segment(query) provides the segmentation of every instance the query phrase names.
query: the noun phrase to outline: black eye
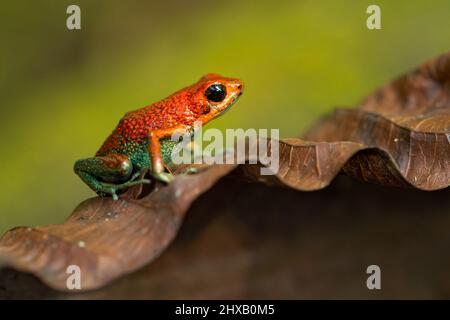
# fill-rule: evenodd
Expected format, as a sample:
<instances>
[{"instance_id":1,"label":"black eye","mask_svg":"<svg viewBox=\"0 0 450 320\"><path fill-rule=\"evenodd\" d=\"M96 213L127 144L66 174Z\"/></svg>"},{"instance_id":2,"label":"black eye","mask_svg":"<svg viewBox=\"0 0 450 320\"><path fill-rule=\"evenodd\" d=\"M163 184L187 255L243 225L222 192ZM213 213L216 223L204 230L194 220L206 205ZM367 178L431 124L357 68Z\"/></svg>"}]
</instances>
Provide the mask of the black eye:
<instances>
[{"instance_id":1,"label":"black eye","mask_svg":"<svg viewBox=\"0 0 450 320\"><path fill-rule=\"evenodd\" d=\"M220 84L213 84L206 89L205 94L206 98L211 101L216 102L220 102L224 100L226 96L226 88L224 85Z\"/></svg>"}]
</instances>

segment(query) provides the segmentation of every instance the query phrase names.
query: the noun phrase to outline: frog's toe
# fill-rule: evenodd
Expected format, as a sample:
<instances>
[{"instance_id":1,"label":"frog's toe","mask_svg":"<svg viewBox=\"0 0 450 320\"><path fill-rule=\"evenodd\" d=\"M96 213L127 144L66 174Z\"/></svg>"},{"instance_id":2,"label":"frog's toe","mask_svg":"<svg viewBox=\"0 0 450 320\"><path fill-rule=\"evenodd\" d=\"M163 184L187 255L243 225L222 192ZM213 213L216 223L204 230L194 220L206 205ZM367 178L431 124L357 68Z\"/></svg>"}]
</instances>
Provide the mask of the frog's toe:
<instances>
[{"instance_id":1,"label":"frog's toe","mask_svg":"<svg viewBox=\"0 0 450 320\"><path fill-rule=\"evenodd\" d=\"M153 173L152 176L157 180L168 184L174 180L174 176L170 173L165 172L161 172L159 173Z\"/></svg>"},{"instance_id":2,"label":"frog's toe","mask_svg":"<svg viewBox=\"0 0 450 320\"><path fill-rule=\"evenodd\" d=\"M118 200L119 198L116 192L118 190L112 187L105 187L100 190L102 191L98 191L97 194L101 197L106 197L111 196L113 200Z\"/></svg>"},{"instance_id":3,"label":"frog's toe","mask_svg":"<svg viewBox=\"0 0 450 320\"><path fill-rule=\"evenodd\" d=\"M185 171L182 173L186 175L195 174L199 172L199 169L194 167L191 167L189 168Z\"/></svg>"},{"instance_id":4,"label":"frog's toe","mask_svg":"<svg viewBox=\"0 0 450 320\"><path fill-rule=\"evenodd\" d=\"M117 187L119 190L127 188L133 186L141 184L150 184L151 182L151 180L147 179L141 179L137 180L131 181L118 185Z\"/></svg>"},{"instance_id":5,"label":"frog's toe","mask_svg":"<svg viewBox=\"0 0 450 320\"><path fill-rule=\"evenodd\" d=\"M111 193L112 199L115 201L117 201L119 198L114 189Z\"/></svg>"},{"instance_id":6,"label":"frog's toe","mask_svg":"<svg viewBox=\"0 0 450 320\"><path fill-rule=\"evenodd\" d=\"M140 171L136 172L131 176L131 177L128 182L135 181L143 175L144 174ZM144 180L143 178L142 180Z\"/></svg>"}]
</instances>

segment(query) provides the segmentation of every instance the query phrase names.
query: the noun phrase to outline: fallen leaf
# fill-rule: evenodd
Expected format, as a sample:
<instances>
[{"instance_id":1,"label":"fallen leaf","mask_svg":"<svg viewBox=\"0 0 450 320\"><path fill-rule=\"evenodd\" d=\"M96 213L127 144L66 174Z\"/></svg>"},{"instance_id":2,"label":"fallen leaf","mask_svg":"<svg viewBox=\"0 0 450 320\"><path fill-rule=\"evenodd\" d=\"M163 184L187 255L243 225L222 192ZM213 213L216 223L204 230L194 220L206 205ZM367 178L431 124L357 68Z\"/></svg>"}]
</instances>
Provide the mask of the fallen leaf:
<instances>
[{"instance_id":1,"label":"fallen leaf","mask_svg":"<svg viewBox=\"0 0 450 320\"><path fill-rule=\"evenodd\" d=\"M19 270L35 274L53 289L68 290L66 283L69 275L65 272L70 265L77 265L81 271L81 290L88 290L100 287L117 277L135 270L157 257L174 238L189 206L201 193L208 189L222 176L232 170L233 166L213 166L206 172L190 176L179 176L169 186L158 188L141 199L135 199L129 195L122 196L120 200L114 201L110 198L92 198L81 203L63 224L32 228L21 227L10 230L0 240L0 264L12 266Z\"/></svg>"},{"instance_id":2,"label":"fallen leaf","mask_svg":"<svg viewBox=\"0 0 450 320\"><path fill-rule=\"evenodd\" d=\"M410 186L425 190L436 190L448 187L450 179L450 53L447 53L386 85L367 97L358 109L346 109L336 110L332 115L320 120L303 138L315 141L350 141L362 144L366 150L351 159L343 168L346 173L366 181L395 186Z\"/></svg>"}]
</instances>

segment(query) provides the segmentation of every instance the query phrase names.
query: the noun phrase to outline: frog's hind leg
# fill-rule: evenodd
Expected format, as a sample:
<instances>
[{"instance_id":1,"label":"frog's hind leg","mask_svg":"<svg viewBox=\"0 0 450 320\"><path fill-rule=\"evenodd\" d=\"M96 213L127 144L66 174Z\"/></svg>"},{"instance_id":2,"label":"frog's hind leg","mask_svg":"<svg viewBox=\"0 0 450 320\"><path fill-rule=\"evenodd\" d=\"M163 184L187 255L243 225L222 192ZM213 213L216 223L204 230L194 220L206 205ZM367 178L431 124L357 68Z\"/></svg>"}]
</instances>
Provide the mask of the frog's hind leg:
<instances>
[{"instance_id":1,"label":"frog's hind leg","mask_svg":"<svg viewBox=\"0 0 450 320\"><path fill-rule=\"evenodd\" d=\"M79 160L75 163L74 170L89 187L100 195L110 194L114 200L118 200L117 191L127 188L131 186L143 183L150 183L150 181L145 179L135 180L140 176L140 172L136 172L132 175L133 167L131 160L126 155L114 153L108 155L95 157Z\"/></svg>"}]
</instances>

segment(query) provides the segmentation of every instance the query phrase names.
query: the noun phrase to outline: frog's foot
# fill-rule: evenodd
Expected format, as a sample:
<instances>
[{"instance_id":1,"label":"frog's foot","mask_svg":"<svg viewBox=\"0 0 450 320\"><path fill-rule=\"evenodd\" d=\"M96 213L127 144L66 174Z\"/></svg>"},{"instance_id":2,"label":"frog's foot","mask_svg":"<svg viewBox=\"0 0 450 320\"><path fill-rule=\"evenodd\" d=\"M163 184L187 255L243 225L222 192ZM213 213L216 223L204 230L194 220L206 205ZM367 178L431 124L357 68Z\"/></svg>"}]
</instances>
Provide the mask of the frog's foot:
<instances>
[{"instance_id":1,"label":"frog's foot","mask_svg":"<svg viewBox=\"0 0 450 320\"><path fill-rule=\"evenodd\" d=\"M174 178L173 174L166 172L161 172L157 173L152 173L152 175L155 179L164 183L168 184L174 180Z\"/></svg>"},{"instance_id":2,"label":"frog's foot","mask_svg":"<svg viewBox=\"0 0 450 320\"><path fill-rule=\"evenodd\" d=\"M142 174L143 173L139 171L137 172L136 172L132 175L128 181L128 182L132 182L139 178Z\"/></svg>"},{"instance_id":3,"label":"frog's foot","mask_svg":"<svg viewBox=\"0 0 450 320\"><path fill-rule=\"evenodd\" d=\"M132 179L124 183L120 184L105 183L101 183L101 188L100 192L104 194L109 194L112 196L113 200L118 200L117 190L118 191L137 185L142 184L149 184L152 182L151 181L147 179L143 179L135 180L136 178L140 176L140 172L135 178L136 174L132 176Z\"/></svg>"},{"instance_id":4,"label":"frog's foot","mask_svg":"<svg viewBox=\"0 0 450 320\"><path fill-rule=\"evenodd\" d=\"M189 168L181 174L185 175L189 175L198 173L200 170L197 168L193 167L189 167Z\"/></svg>"}]
</instances>

